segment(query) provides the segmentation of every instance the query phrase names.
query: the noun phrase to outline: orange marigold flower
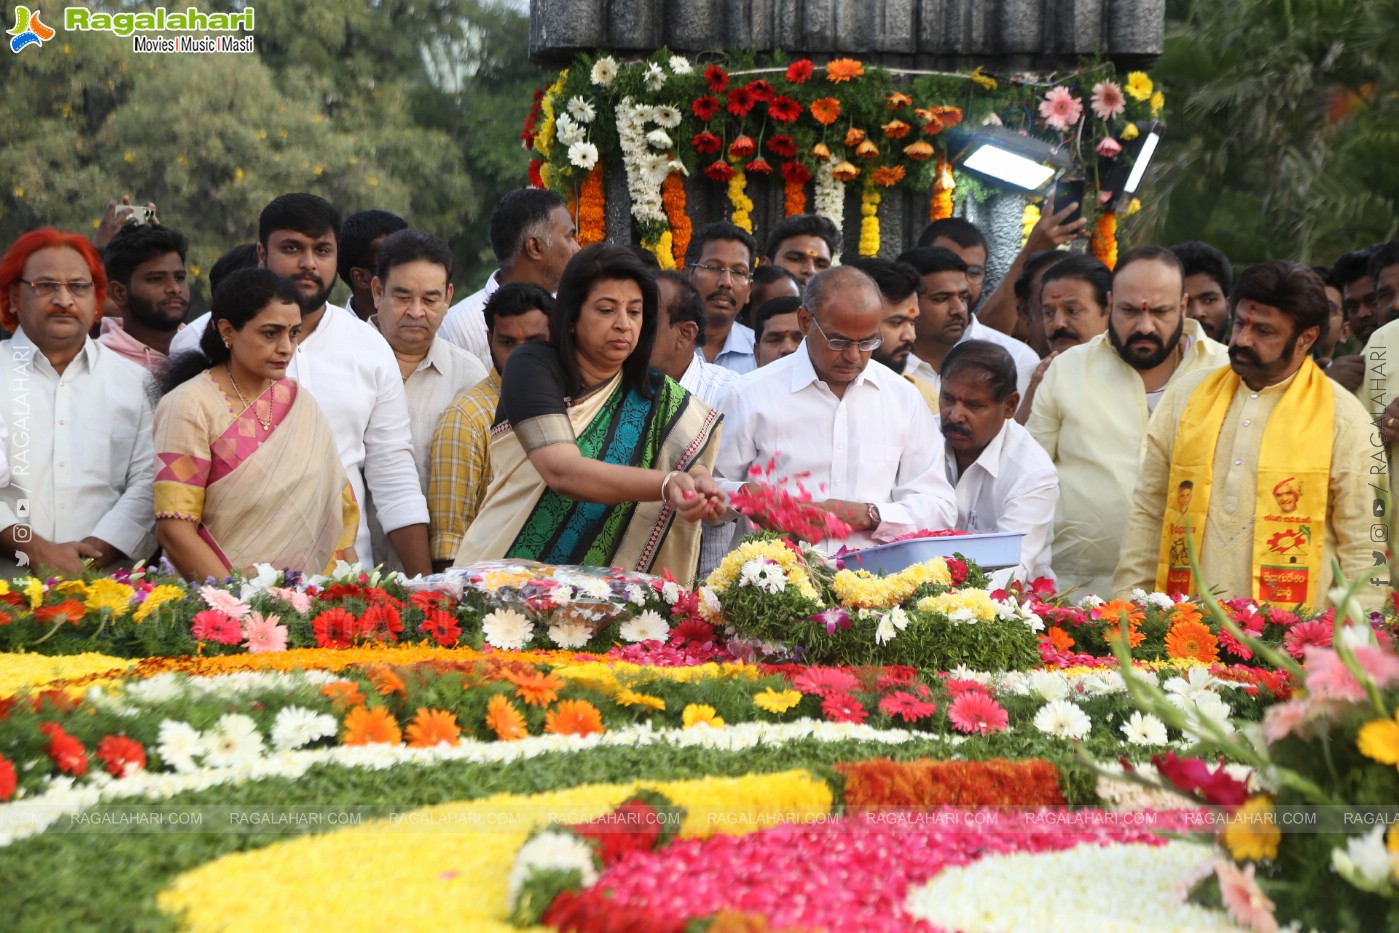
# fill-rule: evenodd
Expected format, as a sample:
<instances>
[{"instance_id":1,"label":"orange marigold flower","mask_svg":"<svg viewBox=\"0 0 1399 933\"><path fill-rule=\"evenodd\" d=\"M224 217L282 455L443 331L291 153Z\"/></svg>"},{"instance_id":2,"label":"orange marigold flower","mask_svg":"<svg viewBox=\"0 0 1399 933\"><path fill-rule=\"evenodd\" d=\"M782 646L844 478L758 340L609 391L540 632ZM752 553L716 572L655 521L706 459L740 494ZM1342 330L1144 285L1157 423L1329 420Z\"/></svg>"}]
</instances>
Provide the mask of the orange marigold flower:
<instances>
[{"instance_id":1,"label":"orange marigold flower","mask_svg":"<svg viewBox=\"0 0 1399 933\"><path fill-rule=\"evenodd\" d=\"M881 128L886 137L892 139L900 139L907 135L911 128L909 124L901 120L896 119L883 125Z\"/></svg>"},{"instance_id":2,"label":"orange marigold flower","mask_svg":"<svg viewBox=\"0 0 1399 933\"><path fill-rule=\"evenodd\" d=\"M375 689L380 695L387 696L394 693L404 693L405 687L403 680L388 667L375 667L370 670L368 674L370 680Z\"/></svg>"},{"instance_id":3,"label":"orange marigold flower","mask_svg":"<svg viewBox=\"0 0 1399 933\"><path fill-rule=\"evenodd\" d=\"M341 710L364 703L364 696L358 684L350 681L339 681L322 686L321 693L331 699L336 711Z\"/></svg>"},{"instance_id":4,"label":"orange marigold flower","mask_svg":"<svg viewBox=\"0 0 1399 933\"><path fill-rule=\"evenodd\" d=\"M564 700L546 714L545 732L553 734L586 736L592 734L600 734L605 731L599 710L586 700Z\"/></svg>"},{"instance_id":5,"label":"orange marigold flower","mask_svg":"<svg viewBox=\"0 0 1399 933\"><path fill-rule=\"evenodd\" d=\"M516 687L517 696L528 705L543 707L557 700L559 690L566 686L566 681L552 672L527 671L527 672L504 670L501 676Z\"/></svg>"},{"instance_id":6,"label":"orange marigold flower","mask_svg":"<svg viewBox=\"0 0 1399 933\"><path fill-rule=\"evenodd\" d=\"M1052 626L1047 630L1047 635L1050 639L1053 646L1056 650L1061 652L1066 651L1075 645L1074 639L1062 628L1058 626Z\"/></svg>"},{"instance_id":7,"label":"orange marigold flower","mask_svg":"<svg viewBox=\"0 0 1399 933\"><path fill-rule=\"evenodd\" d=\"M847 161L842 161L835 166L832 171L833 177L840 181L848 181L852 180L860 175L861 171L858 167Z\"/></svg>"},{"instance_id":8,"label":"orange marigold flower","mask_svg":"<svg viewBox=\"0 0 1399 933\"><path fill-rule=\"evenodd\" d=\"M825 67L828 82L839 83L856 79L863 76L864 72L862 63L857 60L848 58L831 60Z\"/></svg>"},{"instance_id":9,"label":"orange marigold flower","mask_svg":"<svg viewBox=\"0 0 1399 933\"><path fill-rule=\"evenodd\" d=\"M523 738L529 735L524 715L502 694L494 694L488 702L485 723L501 741L511 741Z\"/></svg>"},{"instance_id":10,"label":"orange marigold flower","mask_svg":"<svg viewBox=\"0 0 1399 933\"><path fill-rule=\"evenodd\" d=\"M401 741L402 737L398 724L385 707L377 707L370 709L361 705L351 710L344 720L345 731L341 742L346 745L364 745L374 743L397 744Z\"/></svg>"},{"instance_id":11,"label":"orange marigold flower","mask_svg":"<svg viewBox=\"0 0 1399 933\"><path fill-rule=\"evenodd\" d=\"M881 166L876 168L873 173L873 179L875 183L889 188L905 178L905 169L901 166L895 166Z\"/></svg>"},{"instance_id":12,"label":"orange marigold flower","mask_svg":"<svg viewBox=\"0 0 1399 933\"><path fill-rule=\"evenodd\" d=\"M811 102L810 109L813 118L820 124L830 126L840 115L840 101L835 98L822 98Z\"/></svg>"},{"instance_id":13,"label":"orange marigold flower","mask_svg":"<svg viewBox=\"0 0 1399 933\"><path fill-rule=\"evenodd\" d=\"M908 95L901 92L894 92L886 98L888 109L896 109L901 106L910 106L913 102L912 98Z\"/></svg>"},{"instance_id":14,"label":"orange marigold flower","mask_svg":"<svg viewBox=\"0 0 1399 933\"><path fill-rule=\"evenodd\" d=\"M1217 637L1203 623L1196 621L1184 621L1175 623L1164 638L1168 657L1193 659L1208 663L1213 663L1219 660Z\"/></svg>"},{"instance_id":15,"label":"orange marigold flower","mask_svg":"<svg viewBox=\"0 0 1399 933\"><path fill-rule=\"evenodd\" d=\"M430 747L445 743L454 747L459 741L460 731L455 715L447 711L420 707L416 712L414 719L405 729L409 747Z\"/></svg>"},{"instance_id":16,"label":"orange marigold flower","mask_svg":"<svg viewBox=\"0 0 1399 933\"><path fill-rule=\"evenodd\" d=\"M934 149L929 143L919 140L905 147L903 151L906 156L917 161L925 161L931 158L934 154Z\"/></svg>"}]
</instances>

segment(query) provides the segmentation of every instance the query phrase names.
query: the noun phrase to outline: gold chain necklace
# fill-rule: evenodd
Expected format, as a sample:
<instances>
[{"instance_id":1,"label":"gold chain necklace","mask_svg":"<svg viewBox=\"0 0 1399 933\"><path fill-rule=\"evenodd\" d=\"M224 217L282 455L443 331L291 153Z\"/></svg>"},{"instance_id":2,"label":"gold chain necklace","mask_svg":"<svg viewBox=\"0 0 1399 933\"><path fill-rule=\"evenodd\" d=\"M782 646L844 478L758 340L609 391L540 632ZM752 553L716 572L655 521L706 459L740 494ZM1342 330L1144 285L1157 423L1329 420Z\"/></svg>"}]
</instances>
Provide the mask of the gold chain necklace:
<instances>
[{"instance_id":1,"label":"gold chain necklace","mask_svg":"<svg viewBox=\"0 0 1399 933\"><path fill-rule=\"evenodd\" d=\"M242 404L246 409L251 407L254 413L256 419L265 431L270 431L272 418L271 401L268 402L268 415L265 420L258 411L255 405L250 405L238 385L232 374L231 369L226 363L225 368L231 383Z\"/></svg>"}]
</instances>

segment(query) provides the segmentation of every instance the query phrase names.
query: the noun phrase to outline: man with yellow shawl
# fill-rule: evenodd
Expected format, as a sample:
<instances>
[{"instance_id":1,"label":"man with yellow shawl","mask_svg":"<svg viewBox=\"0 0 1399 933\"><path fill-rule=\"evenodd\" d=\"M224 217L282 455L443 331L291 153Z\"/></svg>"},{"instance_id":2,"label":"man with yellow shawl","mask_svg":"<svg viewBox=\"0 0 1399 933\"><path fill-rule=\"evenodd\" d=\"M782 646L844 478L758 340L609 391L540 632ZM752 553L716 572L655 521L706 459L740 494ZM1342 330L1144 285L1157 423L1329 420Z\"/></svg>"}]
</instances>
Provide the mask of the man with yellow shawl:
<instances>
[{"instance_id":1,"label":"man with yellow shawl","mask_svg":"<svg viewBox=\"0 0 1399 933\"><path fill-rule=\"evenodd\" d=\"M1380 606L1386 590L1369 582L1373 574L1368 463L1369 422L1363 408L1351 394L1338 390L1308 356L1326 323L1328 309L1322 281L1307 266L1274 260L1247 268L1235 286L1229 368L1193 375L1168 389L1152 418L1144 444L1142 468L1124 538L1123 553L1114 578L1114 592L1125 593L1135 588L1191 595L1205 590L1277 604L1321 608L1332 585L1332 558L1338 559L1345 580L1366 580L1358 599L1366 610ZM1187 532L1195 537L1203 579L1194 580L1187 561L1181 561Z\"/></svg>"}]
</instances>

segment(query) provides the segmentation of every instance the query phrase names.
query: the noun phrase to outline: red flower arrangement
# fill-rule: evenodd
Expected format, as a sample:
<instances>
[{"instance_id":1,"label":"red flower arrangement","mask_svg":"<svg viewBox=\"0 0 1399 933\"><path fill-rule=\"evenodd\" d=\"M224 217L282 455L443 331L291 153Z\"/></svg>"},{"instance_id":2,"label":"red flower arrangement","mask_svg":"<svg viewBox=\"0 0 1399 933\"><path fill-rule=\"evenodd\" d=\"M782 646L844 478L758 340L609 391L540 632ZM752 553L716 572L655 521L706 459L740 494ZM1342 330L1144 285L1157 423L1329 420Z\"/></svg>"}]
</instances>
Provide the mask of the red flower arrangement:
<instances>
[{"instance_id":1,"label":"red flower arrangement","mask_svg":"<svg viewBox=\"0 0 1399 933\"><path fill-rule=\"evenodd\" d=\"M758 101L752 90L747 86L733 88L727 94L727 109L729 113L737 117L746 117L752 110Z\"/></svg>"},{"instance_id":2,"label":"red flower arrangement","mask_svg":"<svg viewBox=\"0 0 1399 933\"><path fill-rule=\"evenodd\" d=\"M719 102L715 97L706 95L695 99L691 105L692 112L700 120L707 122L717 116L721 108Z\"/></svg>"},{"instance_id":3,"label":"red flower arrangement","mask_svg":"<svg viewBox=\"0 0 1399 933\"><path fill-rule=\"evenodd\" d=\"M1015 761L993 759L984 761L924 760L897 763L887 759L873 759L861 762L836 764L834 769L845 776L844 801L847 807L934 806L943 805L1032 807L1065 805L1060 774L1056 765L1042 759Z\"/></svg>"},{"instance_id":4,"label":"red flower arrangement","mask_svg":"<svg viewBox=\"0 0 1399 933\"><path fill-rule=\"evenodd\" d=\"M692 136L691 145L696 151L702 154L718 154L723 148L722 139L714 134L706 131Z\"/></svg>"},{"instance_id":5,"label":"red flower arrangement","mask_svg":"<svg viewBox=\"0 0 1399 933\"><path fill-rule=\"evenodd\" d=\"M100 741L97 750L97 755L112 775L119 778L124 776L129 770L142 769L146 767L147 759L143 746L138 742L123 735L108 735Z\"/></svg>"},{"instance_id":6,"label":"red flower arrangement","mask_svg":"<svg viewBox=\"0 0 1399 933\"><path fill-rule=\"evenodd\" d=\"M784 216L792 216L806 212L806 200L805 185L811 178L811 173L801 162L789 161L782 164L780 171L784 181Z\"/></svg>"},{"instance_id":7,"label":"red flower arrangement","mask_svg":"<svg viewBox=\"0 0 1399 933\"><path fill-rule=\"evenodd\" d=\"M716 94L725 92L728 85L728 74L722 67L712 62L705 68L704 75L708 88L711 92Z\"/></svg>"},{"instance_id":8,"label":"red flower arrangement","mask_svg":"<svg viewBox=\"0 0 1399 933\"><path fill-rule=\"evenodd\" d=\"M419 628L423 631L429 633L436 643L444 647L451 647L456 645L460 637L461 630L455 618L450 613L440 610L429 610Z\"/></svg>"},{"instance_id":9,"label":"red flower arrangement","mask_svg":"<svg viewBox=\"0 0 1399 933\"><path fill-rule=\"evenodd\" d=\"M704 174L712 180L719 182L728 182L735 174L733 169L728 163L723 160L717 160L703 168Z\"/></svg>"},{"instance_id":10,"label":"red flower arrangement","mask_svg":"<svg viewBox=\"0 0 1399 933\"><path fill-rule=\"evenodd\" d=\"M756 101L766 103L773 101L775 94L774 90L771 84L764 80L758 79L750 82L747 86L747 89L753 96Z\"/></svg>"},{"instance_id":11,"label":"red flower arrangement","mask_svg":"<svg viewBox=\"0 0 1399 933\"><path fill-rule=\"evenodd\" d=\"M7 801L12 798L17 788L17 778L13 763L0 754L0 801Z\"/></svg>"},{"instance_id":12,"label":"red flower arrangement","mask_svg":"<svg viewBox=\"0 0 1399 933\"><path fill-rule=\"evenodd\" d=\"M761 157L748 162L745 166L745 170L751 174L768 175L772 174L773 170L771 164Z\"/></svg>"},{"instance_id":13,"label":"red flower arrangement","mask_svg":"<svg viewBox=\"0 0 1399 933\"><path fill-rule=\"evenodd\" d=\"M755 141L746 134L740 134L729 144L728 153L731 158L744 159L754 155L757 149Z\"/></svg>"},{"instance_id":14,"label":"red flower arrangement","mask_svg":"<svg viewBox=\"0 0 1399 933\"><path fill-rule=\"evenodd\" d=\"M786 134L778 134L767 139L766 146L770 152L783 159L793 159L797 153L797 147L791 136Z\"/></svg>"},{"instance_id":15,"label":"red flower arrangement","mask_svg":"<svg viewBox=\"0 0 1399 933\"><path fill-rule=\"evenodd\" d=\"M814 72L814 66L810 59L801 59L789 65L786 71L785 76L787 81L794 84L801 84L810 79Z\"/></svg>"},{"instance_id":16,"label":"red flower arrangement","mask_svg":"<svg viewBox=\"0 0 1399 933\"><path fill-rule=\"evenodd\" d=\"M790 123L799 119L803 112L801 103L787 96L777 96L769 103L768 114L775 120L782 123Z\"/></svg>"},{"instance_id":17,"label":"red flower arrangement","mask_svg":"<svg viewBox=\"0 0 1399 933\"><path fill-rule=\"evenodd\" d=\"M80 740L66 732L60 724L51 722L40 723L39 730L49 738L46 752L57 768L76 777L81 777L87 773L89 762L86 752Z\"/></svg>"}]
</instances>

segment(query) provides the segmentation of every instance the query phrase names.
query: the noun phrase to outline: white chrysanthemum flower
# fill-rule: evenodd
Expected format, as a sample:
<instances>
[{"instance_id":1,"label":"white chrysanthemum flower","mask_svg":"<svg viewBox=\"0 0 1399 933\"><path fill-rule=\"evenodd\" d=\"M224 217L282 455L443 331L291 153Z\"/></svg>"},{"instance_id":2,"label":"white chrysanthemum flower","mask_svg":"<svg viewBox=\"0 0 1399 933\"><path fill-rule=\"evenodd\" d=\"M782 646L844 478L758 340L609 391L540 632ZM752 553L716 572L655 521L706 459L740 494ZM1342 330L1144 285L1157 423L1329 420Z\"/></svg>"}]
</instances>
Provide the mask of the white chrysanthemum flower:
<instances>
[{"instance_id":1,"label":"white chrysanthemum flower","mask_svg":"<svg viewBox=\"0 0 1399 933\"><path fill-rule=\"evenodd\" d=\"M673 606L680 598L681 594L681 590L677 583L668 580L661 588L661 594L666 603Z\"/></svg>"},{"instance_id":2,"label":"white chrysanthemum flower","mask_svg":"<svg viewBox=\"0 0 1399 933\"><path fill-rule=\"evenodd\" d=\"M572 146L573 144L586 141L586 130L571 119L565 114L560 114L557 120L555 129L557 141L566 146Z\"/></svg>"},{"instance_id":3,"label":"white chrysanthemum flower","mask_svg":"<svg viewBox=\"0 0 1399 933\"><path fill-rule=\"evenodd\" d=\"M508 902L513 908L524 884L536 870L567 872L574 869L580 873L582 887L587 888L596 883L598 873L592 849L584 839L569 832L547 831L534 836L520 848L508 877Z\"/></svg>"},{"instance_id":4,"label":"white chrysanthemum flower","mask_svg":"<svg viewBox=\"0 0 1399 933\"><path fill-rule=\"evenodd\" d=\"M885 618L889 620L898 631L902 631L906 629L909 623L909 617L906 611L899 607L895 607L888 612Z\"/></svg>"},{"instance_id":5,"label":"white chrysanthemum flower","mask_svg":"<svg viewBox=\"0 0 1399 933\"><path fill-rule=\"evenodd\" d=\"M1129 594L1129 599L1134 602L1143 602L1147 599L1148 595L1147 591L1139 586L1131 590Z\"/></svg>"},{"instance_id":6,"label":"white chrysanthemum flower","mask_svg":"<svg viewBox=\"0 0 1399 933\"><path fill-rule=\"evenodd\" d=\"M1031 690L1047 701L1067 700L1070 692L1066 678L1056 672L1040 670L1029 672L1028 677L1028 684Z\"/></svg>"},{"instance_id":7,"label":"white chrysanthemum flower","mask_svg":"<svg viewBox=\"0 0 1399 933\"><path fill-rule=\"evenodd\" d=\"M654 610L647 610L624 623L620 626L619 633L624 640L634 643L651 640L665 641L669 637L670 628L664 619Z\"/></svg>"},{"instance_id":8,"label":"white chrysanthemum flower","mask_svg":"<svg viewBox=\"0 0 1399 933\"><path fill-rule=\"evenodd\" d=\"M599 155L596 145L589 142L573 142L568 149L568 157L571 164L585 171L589 171L598 163Z\"/></svg>"},{"instance_id":9,"label":"white chrysanthemum flower","mask_svg":"<svg viewBox=\"0 0 1399 933\"><path fill-rule=\"evenodd\" d=\"M208 750L201 733L186 722L166 719L160 723L158 736L157 751L162 761L178 772L190 773L198 769L196 760L204 755Z\"/></svg>"},{"instance_id":10,"label":"white chrysanthemum flower","mask_svg":"<svg viewBox=\"0 0 1399 933\"><path fill-rule=\"evenodd\" d=\"M1046 703L1036 714L1033 721L1036 728L1050 735L1073 740L1083 740L1091 730L1092 723L1086 713L1076 704L1067 700L1056 700Z\"/></svg>"},{"instance_id":11,"label":"white chrysanthemum flower","mask_svg":"<svg viewBox=\"0 0 1399 933\"><path fill-rule=\"evenodd\" d=\"M187 681L175 674L167 672L142 680L126 682L124 686L125 695L128 700L143 704L154 705L169 702L183 695Z\"/></svg>"},{"instance_id":12,"label":"white chrysanthemum flower","mask_svg":"<svg viewBox=\"0 0 1399 933\"><path fill-rule=\"evenodd\" d=\"M572 619L550 625L547 631L551 640L561 649L577 649L585 646L592 636L592 628L582 621Z\"/></svg>"},{"instance_id":13,"label":"white chrysanthemum flower","mask_svg":"<svg viewBox=\"0 0 1399 933\"><path fill-rule=\"evenodd\" d=\"M881 617L875 632L875 639L877 643L881 645L886 644L897 636L898 630L888 614Z\"/></svg>"},{"instance_id":14,"label":"white chrysanthemum flower","mask_svg":"<svg viewBox=\"0 0 1399 933\"><path fill-rule=\"evenodd\" d=\"M672 148L673 142L670 136L662 129L655 129L646 134L647 143L655 149L666 150Z\"/></svg>"},{"instance_id":15,"label":"white chrysanthemum flower","mask_svg":"<svg viewBox=\"0 0 1399 933\"><path fill-rule=\"evenodd\" d=\"M616 78L618 70L617 61L611 56L604 56L596 61L591 70L590 79L593 84L603 87L610 87Z\"/></svg>"},{"instance_id":16,"label":"white chrysanthemum flower","mask_svg":"<svg viewBox=\"0 0 1399 933\"><path fill-rule=\"evenodd\" d=\"M1105 600L1100 597L1093 594L1087 594L1079 603L1080 608L1089 609L1095 608L1104 604Z\"/></svg>"},{"instance_id":17,"label":"white chrysanthemum flower","mask_svg":"<svg viewBox=\"0 0 1399 933\"><path fill-rule=\"evenodd\" d=\"M953 622L965 624L973 624L978 622L978 617L973 609L964 606L953 610L947 613L947 618Z\"/></svg>"},{"instance_id":18,"label":"white chrysanthemum flower","mask_svg":"<svg viewBox=\"0 0 1399 933\"><path fill-rule=\"evenodd\" d=\"M1167 744L1168 736L1164 723L1156 717L1138 710L1133 712L1132 716L1119 727L1129 744L1137 745L1160 746Z\"/></svg>"},{"instance_id":19,"label":"white chrysanthemum flower","mask_svg":"<svg viewBox=\"0 0 1399 933\"><path fill-rule=\"evenodd\" d=\"M572 118L580 123L589 123L596 117L596 111L592 104L580 96L574 96L568 102L567 109Z\"/></svg>"},{"instance_id":20,"label":"white chrysanthemum flower","mask_svg":"<svg viewBox=\"0 0 1399 933\"><path fill-rule=\"evenodd\" d=\"M664 85L667 79L664 71L661 66L655 63L648 63L643 75L643 81L649 90L656 91L660 90Z\"/></svg>"},{"instance_id":21,"label":"white chrysanthemum flower","mask_svg":"<svg viewBox=\"0 0 1399 933\"><path fill-rule=\"evenodd\" d=\"M318 740L336 735L339 728L336 719L328 714L320 713L303 707L291 706L278 711L271 730L271 741L274 748L280 752L302 748Z\"/></svg>"},{"instance_id":22,"label":"white chrysanthemum flower","mask_svg":"<svg viewBox=\"0 0 1399 933\"><path fill-rule=\"evenodd\" d=\"M263 756L265 750L263 740L254 720L245 714L224 714L205 738L208 746L206 764L212 768L234 767L251 765Z\"/></svg>"},{"instance_id":23,"label":"white chrysanthemum flower","mask_svg":"<svg viewBox=\"0 0 1399 933\"><path fill-rule=\"evenodd\" d=\"M1176 604L1174 600L1167 594L1160 592L1154 592L1146 596L1145 602L1159 609L1166 610L1173 608Z\"/></svg>"},{"instance_id":24,"label":"white chrysanthemum flower","mask_svg":"<svg viewBox=\"0 0 1399 933\"><path fill-rule=\"evenodd\" d=\"M578 581L575 585L578 595L601 601L610 599L612 594L608 582L604 579L589 577Z\"/></svg>"},{"instance_id":25,"label":"white chrysanthemum flower","mask_svg":"<svg viewBox=\"0 0 1399 933\"><path fill-rule=\"evenodd\" d=\"M976 682L985 685L991 685L995 676L990 673L971 669L963 665L958 665L948 672L949 676L954 679Z\"/></svg>"},{"instance_id":26,"label":"white chrysanthemum flower","mask_svg":"<svg viewBox=\"0 0 1399 933\"><path fill-rule=\"evenodd\" d=\"M482 622L482 629L486 642L496 648L504 650L523 650L533 636L534 624L523 614L513 609L497 609L484 616Z\"/></svg>"},{"instance_id":27,"label":"white chrysanthemum flower","mask_svg":"<svg viewBox=\"0 0 1399 933\"><path fill-rule=\"evenodd\" d=\"M627 584L626 591L627 601L636 606L644 606L646 601L646 596L645 591L640 585L634 584Z\"/></svg>"},{"instance_id":28,"label":"white chrysanthemum flower","mask_svg":"<svg viewBox=\"0 0 1399 933\"><path fill-rule=\"evenodd\" d=\"M653 119L660 127L667 129L673 129L679 126L683 118L681 113L677 108L667 105L657 105L653 110Z\"/></svg>"},{"instance_id":29,"label":"white chrysanthemum flower","mask_svg":"<svg viewBox=\"0 0 1399 933\"><path fill-rule=\"evenodd\" d=\"M682 56L672 56L669 60L669 66L674 73L678 75L688 75L693 71L693 67L688 59Z\"/></svg>"},{"instance_id":30,"label":"white chrysanthemum flower","mask_svg":"<svg viewBox=\"0 0 1399 933\"><path fill-rule=\"evenodd\" d=\"M1184 677L1178 676L1171 677L1164 682L1163 689L1168 695L1168 699L1178 697L1184 700L1193 700L1196 696L1209 692L1220 683L1206 668L1198 666L1190 669Z\"/></svg>"}]
</instances>

